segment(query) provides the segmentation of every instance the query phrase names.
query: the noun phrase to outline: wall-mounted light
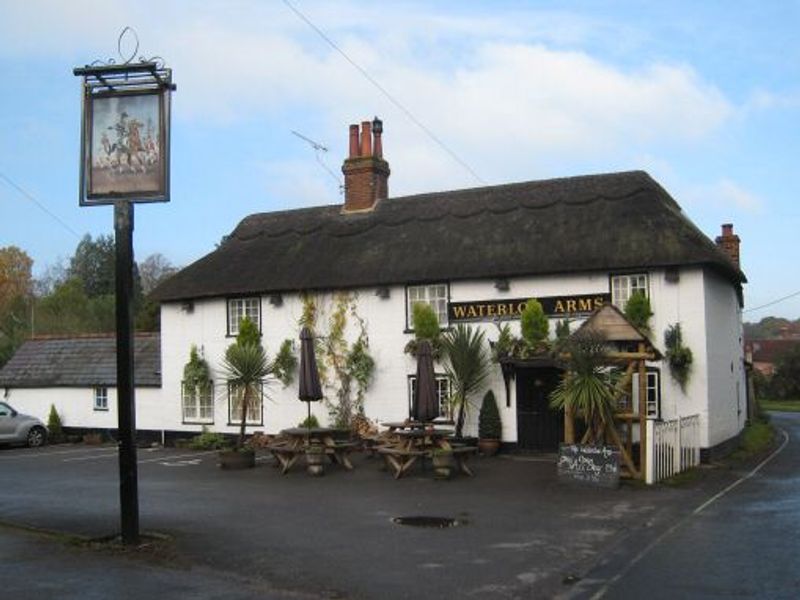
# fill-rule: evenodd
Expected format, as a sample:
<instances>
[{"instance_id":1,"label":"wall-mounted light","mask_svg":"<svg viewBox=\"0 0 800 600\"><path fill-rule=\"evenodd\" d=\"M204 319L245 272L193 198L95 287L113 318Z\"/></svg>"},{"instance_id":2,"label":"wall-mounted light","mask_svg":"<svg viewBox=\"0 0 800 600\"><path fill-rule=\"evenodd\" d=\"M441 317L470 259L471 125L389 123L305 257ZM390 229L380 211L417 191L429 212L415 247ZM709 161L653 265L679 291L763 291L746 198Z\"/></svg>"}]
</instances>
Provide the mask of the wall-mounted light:
<instances>
[{"instance_id":1,"label":"wall-mounted light","mask_svg":"<svg viewBox=\"0 0 800 600\"><path fill-rule=\"evenodd\" d=\"M181 310L186 313L189 314L193 313L194 309L194 302L191 300L186 301L182 302L181 306Z\"/></svg>"},{"instance_id":2,"label":"wall-mounted light","mask_svg":"<svg viewBox=\"0 0 800 600\"><path fill-rule=\"evenodd\" d=\"M375 295L380 298L383 299L388 299L390 296L390 291L388 287L378 287L376 290Z\"/></svg>"},{"instance_id":3,"label":"wall-mounted light","mask_svg":"<svg viewBox=\"0 0 800 600\"><path fill-rule=\"evenodd\" d=\"M506 278L499 278L495 280L495 288L499 291L509 291L510 287L510 281Z\"/></svg>"},{"instance_id":4,"label":"wall-mounted light","mask_svg":"<svg viewBox=\"0 0 800 600\"><path fill-rule=\"evenodd\" d=\"M283 305L283 299L282 294L278 293L274 293L269 296L269 302L272 306L279 307Z\"/></svg>"}]
</instances>

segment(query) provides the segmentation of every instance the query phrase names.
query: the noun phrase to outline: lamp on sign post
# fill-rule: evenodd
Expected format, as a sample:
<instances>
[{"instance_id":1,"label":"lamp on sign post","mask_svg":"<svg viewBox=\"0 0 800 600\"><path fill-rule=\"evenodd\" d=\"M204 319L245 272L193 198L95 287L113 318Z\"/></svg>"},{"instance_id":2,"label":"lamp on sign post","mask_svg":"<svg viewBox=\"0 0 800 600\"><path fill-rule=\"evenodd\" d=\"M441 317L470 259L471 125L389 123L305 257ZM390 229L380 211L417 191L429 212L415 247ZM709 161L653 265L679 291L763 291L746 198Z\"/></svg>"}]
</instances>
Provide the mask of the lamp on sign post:
<instances>
[{"instance_id":1,"label":"lamp on sign post","mask_svg":"<svg viewBox=\"0 0 800 600\"><path fill-rule=\"evenodd\" d=\"M134 202L167 202L169 198L169 163L170 95L176 88L172 81L172 73L158 57L134 60L138 49L138 39L132 28L126 27L119 36L118 49L122 62L100 61L73 70L74 74L83 78L82 89L81 169L79 201L80 206L114 205L116 334L121 534L123 544L136 544L139 540L138 478L137 472L132 294L133 290L133 244ZM135 49L127 59L122 54L122 44L127 35L135 37Z\"/></svg>"}]
</instances>

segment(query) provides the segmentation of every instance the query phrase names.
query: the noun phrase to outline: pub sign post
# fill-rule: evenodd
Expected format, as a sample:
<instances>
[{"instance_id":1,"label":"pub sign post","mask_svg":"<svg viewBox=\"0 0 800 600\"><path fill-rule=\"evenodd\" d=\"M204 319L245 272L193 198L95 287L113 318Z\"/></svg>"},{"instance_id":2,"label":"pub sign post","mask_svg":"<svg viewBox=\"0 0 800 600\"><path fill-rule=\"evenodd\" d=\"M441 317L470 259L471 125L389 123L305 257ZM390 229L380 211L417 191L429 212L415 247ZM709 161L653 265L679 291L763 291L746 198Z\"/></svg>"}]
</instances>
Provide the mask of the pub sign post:
<instances>
[{"instance_id":1,"label":"pub sign post","mask_svg":"<svg viewBox=\"0 0 800 600\"><path fill-rule=\"evenodd\" d=\"M139 539L138 473L137 468L132 294L133 290L133 241L134 203L169 201L169 164L170 96L175 89L171 72L159 58L134 60L139 46L134 30L126 27L119 36L118 49L122 62L118 64L112 59L73 69L74 75L83 77L82 92L81 166L79 202L81 206L114 205L117 384L121 534L123 544L137 544ZM136 38L136 48L126 60L121 48L126 35Z\"/></svg>"}]
</instances>

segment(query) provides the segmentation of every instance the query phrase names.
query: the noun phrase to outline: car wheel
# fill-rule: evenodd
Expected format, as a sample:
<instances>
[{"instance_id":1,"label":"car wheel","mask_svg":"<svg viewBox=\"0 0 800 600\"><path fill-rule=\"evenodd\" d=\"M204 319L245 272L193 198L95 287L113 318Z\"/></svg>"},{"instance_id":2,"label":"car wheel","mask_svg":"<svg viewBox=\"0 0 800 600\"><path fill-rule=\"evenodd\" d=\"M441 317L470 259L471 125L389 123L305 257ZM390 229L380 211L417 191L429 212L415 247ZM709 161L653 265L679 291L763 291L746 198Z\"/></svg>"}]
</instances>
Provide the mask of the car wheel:
<instances>
[{"instance_id":1,"label":"car wheel","mask_svg":"<svg viewBox=\"0 0 800 600\"><path fill-rule=\"evenodd\" d=\"M27 445L30 447L39 447L45 444L46 438L46 431L41 427L32 427L27 436Z\"/></svg>"}]
</instances>

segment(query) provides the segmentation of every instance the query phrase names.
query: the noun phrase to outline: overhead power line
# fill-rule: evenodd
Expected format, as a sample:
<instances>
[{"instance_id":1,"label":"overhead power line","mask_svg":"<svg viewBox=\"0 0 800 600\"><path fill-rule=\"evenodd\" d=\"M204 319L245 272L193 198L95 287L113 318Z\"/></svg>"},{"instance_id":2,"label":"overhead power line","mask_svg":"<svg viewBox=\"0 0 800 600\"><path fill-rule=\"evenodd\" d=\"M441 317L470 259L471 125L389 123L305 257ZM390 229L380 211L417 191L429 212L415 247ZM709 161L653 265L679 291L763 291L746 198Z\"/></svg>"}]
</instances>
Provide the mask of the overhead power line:
<instances>
[{"instance_id":1,"label":"overhead power line","mask_svg":"<svg viewBox=\"0 0 800 600\"><path fill-rule=\"evenodd\" d=\"M388 91L368 72L349 56L329 37L305 15L287 0L283 0L284 4L300 19L316 32L321 38L337 52L410 120L425 133L428 137L474 177L481 185L486 185L485 181L479 176L473 168L460 157L425 125L411 113L411 111L407 108Z\"/></svg>"},{"instance_id":2,"label":"overhead power line","mask_svg":"<svg viewBox=\"0 0 800 600\"><path fill-rule=\"evenodd\" d=\"M800 291L798 291L793 293L775 300L762 305L745 310L742 312L751 312L766 308L795 297L800 296Z\"/></svg>"},{"instance_id":3,"label":"overhead power line","mask_svg":"<svg viewBox=\"0 0 800 600\"><path fill-rule=\"evenodd\" d=\"M0 170L0 179L3 179L6 183L12 187L46 214L58 223L64 228L80 240L82 236L78 233L64 221L40 202L32 195L2 172Z\"/></svg>"}]
</instances>

